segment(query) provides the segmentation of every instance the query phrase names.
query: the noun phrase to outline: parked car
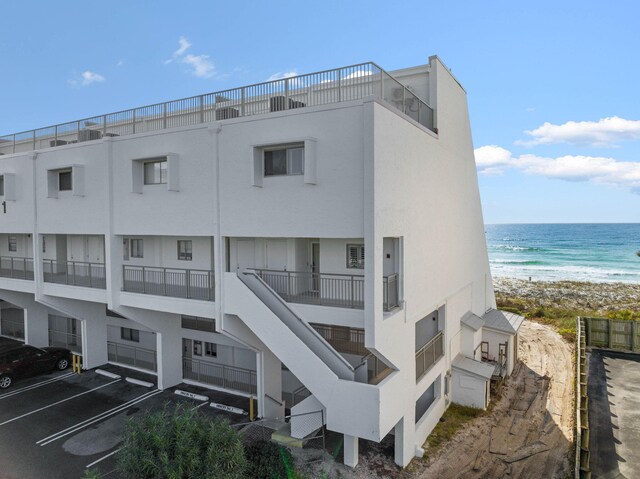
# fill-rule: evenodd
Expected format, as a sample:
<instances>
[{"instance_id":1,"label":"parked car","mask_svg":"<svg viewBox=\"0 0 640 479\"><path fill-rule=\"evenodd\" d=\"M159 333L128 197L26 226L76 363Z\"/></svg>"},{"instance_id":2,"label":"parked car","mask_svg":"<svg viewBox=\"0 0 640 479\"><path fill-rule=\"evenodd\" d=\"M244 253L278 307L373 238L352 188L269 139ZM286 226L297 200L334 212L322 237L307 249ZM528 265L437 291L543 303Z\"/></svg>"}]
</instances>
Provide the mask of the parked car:
<instances>
[{"instance_id":1,"label":"parked car","mask_svg":"<svg viewBox=\"0 0 640 479\"><path fill-rule=\"evenodd\" d=\"M69 365L71 357L71 353L68 349L53 347L38 348L31 346L22 344L12 347L6 347L0 348L0 389L5 389L11 386L14 380L35 375L44 372L48 372L54 370L65 370Z\"/></svg>"}]
</instances>

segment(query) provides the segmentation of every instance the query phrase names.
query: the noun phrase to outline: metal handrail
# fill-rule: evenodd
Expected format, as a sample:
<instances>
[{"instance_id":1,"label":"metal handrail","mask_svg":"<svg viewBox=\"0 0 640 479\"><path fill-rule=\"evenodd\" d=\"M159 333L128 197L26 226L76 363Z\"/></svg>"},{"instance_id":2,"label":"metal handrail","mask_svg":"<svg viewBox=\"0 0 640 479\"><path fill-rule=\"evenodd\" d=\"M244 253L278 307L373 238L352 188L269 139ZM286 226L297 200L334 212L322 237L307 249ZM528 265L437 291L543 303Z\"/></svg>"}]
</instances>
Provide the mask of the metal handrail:
<instances>
[{"instance_id":1,"label":"metal handrail","mask_svg":"<svg viewBox=\"0 0 640 479\"><path fill-rule=\"evenodd\" d=\"M117 363L129 365L143 369L149 369L140 364L140 362L148 363L148 361L140 360L138 357L138 353L142 353L150 355L153 359L152 363L153 365L151 369L153 371L157 371L157 351L130 345L127 345L111 341L107 341L108 355L109 360ZM123 357L119 354L119 350L128 350L133 351L133 358L127 357L128 356ZM111 359L111 353L110 346L114 348L115 359ZM126 361L131 358L133 362Z\"/></svg>"},{"instance_id":2,"label":"metal handrail","mask_svg":"<svg viewBox=\"0 0 640 479\"><path fill-rule=\"evenodd\" d=\"M47 282L102 289L106 289L105 263L98 263L75 261L60 261L48 259L42 259L44 281Z\"/></svg>"},{"instance_id":3,"label":"metal handrail","mask_svg":"<svg viewBox=\"0 0 640 479\"><path fill-rule=\"evenodd\" d=\"M34 279L33 258L6 256L0 256L0 276L10 278L32 280Z\"/></svg>"},{"instance_id":4,"label":"metal handrail","mask_svg":"<svg viewBox=\"0 0 640 479\"><path fill-rule=\"evenodd\" d=\"M443 331L439 331L436 335L417 351L415 355L416 361L416 381L419 381L431 368L437 361L439 359L444 356ZM436 347L438 342L440 342L439 354ZM427 353L431 351L431 356Z\"/></svg>"},{"instance_id":5,"label":"metal handrail","mask_svg":"<svg viewBox=\"0 0 640 479\"><path fill-rule=\"evenodd\" d=\"M7 144L11 154L19 151L30 151L73 143L95 140L111 136L123 136L148 131L229 119L283 110L361 99L368 96L377 97L417 122L434 131L433 109L404 85L372 61L354 65L276 80L139 107L11 134L0 136L0 145Z\"/></svg>"},{"instance_id":6,"label":"metal handrail","mask_svg":"<svg viewBox=\"0 0 640 479\"><path fill-rule=\"evenodd\" d=\"M257 390L257 374L254 370L194 359L183 357L183 378L189 380L193 380L207 384L217 385L226 389L231 389L244 391L249 393L256 394ZM208 372L221 371L221 375L206 374L207 371L201 371L205 368L209 368ZM243 377L249 381L243 381L239 379ZM190 369L186 368L190 365ZM228 376L232 376L230 380ZM193 367L195 365L195 372Z\"/></svg>"},{"instance_id":7,"label":"metal handrail","mask_svg":"<svg viewBox=\"0 0 640 479\"><path fill-rule=\"evenodd\" d=\"M214 284L214 272L210 270L190 269L172 268L151 266L123 265L123 290L130 292L182 298L213 301L215 297Z\"/></svg>"}]
</instances>

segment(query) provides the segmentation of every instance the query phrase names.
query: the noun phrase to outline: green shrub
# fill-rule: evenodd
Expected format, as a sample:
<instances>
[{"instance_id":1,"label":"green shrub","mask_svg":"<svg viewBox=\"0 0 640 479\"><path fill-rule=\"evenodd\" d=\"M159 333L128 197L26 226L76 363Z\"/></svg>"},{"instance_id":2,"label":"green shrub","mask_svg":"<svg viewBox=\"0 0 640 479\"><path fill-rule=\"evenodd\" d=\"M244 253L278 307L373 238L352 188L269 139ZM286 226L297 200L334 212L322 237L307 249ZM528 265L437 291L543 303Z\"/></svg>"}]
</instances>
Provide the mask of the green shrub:
<instances>
[{"instance_id":1,"label":"green shrub","mask_svg":"<svg viewBox=\"0 0 640 479\"><path fill-rule=\"evenodd\" d=\"M95 469L86 469L84 474L81 479L100 479L101 477L100 473Z\"/></svg>"},{"instance_id":2,"label":"green shrub","mask_svg":"<svg viewBox=\"0 0 640 479\"><path fill-rule=\"evenodd\" d=\"M172 412L167 405L162 411L146 414L128 421L124 430L122 447L117 456L116 469L122 476L139 479L239 479L245 477L247 465L243 446L237 433L226 420L208 418L198 411L181 405Z\"/></svg>"},{"instance_id":3,"label":"green shrub","mask_svg":"<svg viewBox=\"0 0 640 479\"><path fill-rule=\"evenodd\" d=\"M289 450L284 447L267 440L260 440L247 447L246 452L246 456L249 462L249 477L256 479L285 479L294 477L293 459Z\"/></svg>"}]
</instances>

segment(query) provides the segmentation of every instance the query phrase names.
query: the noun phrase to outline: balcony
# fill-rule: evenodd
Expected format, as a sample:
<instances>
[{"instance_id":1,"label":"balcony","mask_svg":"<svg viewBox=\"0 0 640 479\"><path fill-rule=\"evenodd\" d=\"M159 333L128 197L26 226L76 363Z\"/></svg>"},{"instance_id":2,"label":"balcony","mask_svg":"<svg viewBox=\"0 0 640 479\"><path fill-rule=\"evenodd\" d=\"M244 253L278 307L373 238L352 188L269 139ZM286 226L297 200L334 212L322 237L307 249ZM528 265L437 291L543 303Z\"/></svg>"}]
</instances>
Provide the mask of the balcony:
<instances>
[{"instance_id":1,"label":"balcony","mask_svg":"<svg viewBox=\"0 0 640 479\"><path fill-rule=\"evenodd\" d=\"M60 261L43 259L43 273L45 282L101 289L106 289L105 265L102 263L96 263L69 261Z\"/></svg>"},{"instance_id":2,"label":"balcony","mask_svg":"<svg viewBox=\"0 0 640 479\"><path fill-rule=\"evenodd\" d=\"M370 62L237 88L98 116L9 135L0 136L0 154L7 154L41 149L117 136L124 136L139 133L293 109L317 106L362 99L366 97L375 97L427 128L434 131L434 110L401 83L377 65Z\"/></svg>"},{"instance_id":3,"label":"balcony","mask_svg":"<svg viewBox=\"0 0 640 479\"><path fill-rule=\"evenodd\" d=\"M439 331L436 335L417 351L415 355L416 365L416 381L417 383L444 354L444 336L442 331Z\"/></svg>"},{"instance_id":4,"label":"balcony","mask_svg":"<svg viewBox=\"0 0 640 479\"><path fill-rule=\"evenodd\" d=\"M287 271L256 269L255 271L261 278L267 284L287 302L356 309L364 309L364 275L356 275ZM398 275L394 274L383 277L383 305L384 311L390 311L399 306Z\"/></svg>"},{"instance_id":5,"label":"balcony","mask_svg":"<svg viewBox=\"0 0 640 479\"><path fill-rule=\"evenodd\" d=\"M34 278L33 258L15 257L10 257L2 256L0 259L0 277L29 280L33 280Z\"/></svg>"},{"instance_id":6,"label":"balcony","mask_svg":"<svg viewBox=\"0 0 640 479\"><path fill-rule=\"evenodd\" d=\"M215 300L214 285L214 272L206 270L183 269L159 267L123 265L123 291L160 296L211 301Z\"/></svg>"}]
</instances>

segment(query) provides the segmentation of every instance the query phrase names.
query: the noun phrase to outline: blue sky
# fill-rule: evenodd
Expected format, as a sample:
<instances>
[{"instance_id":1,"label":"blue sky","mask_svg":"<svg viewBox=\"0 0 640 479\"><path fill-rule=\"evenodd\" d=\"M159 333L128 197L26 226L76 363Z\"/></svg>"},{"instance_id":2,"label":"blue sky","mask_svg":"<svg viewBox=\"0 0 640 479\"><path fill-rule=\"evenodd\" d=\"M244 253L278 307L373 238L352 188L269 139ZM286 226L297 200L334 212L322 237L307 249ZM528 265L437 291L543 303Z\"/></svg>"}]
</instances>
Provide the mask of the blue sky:
<instances>
[{"instance_id":1,"label":"blue sky","mask_svg":"<svg viewBox=\"0 0 640 479\"><path fill-rule=\"evenodd\" d=\"M640 99L638 94L640 37L637 25L640 9L637 1L496 1L404 2L360 1L284 2L248 1L220 2L172 1L48 2L23 0L3 2L0 35L0 134L7 134L142 105L258 82L279 74L310 72L372 60L388 70L426 63L429 55L438 54L467 89L485 219L487 223L536 222L640 222Z\"/></svg>"}]
</instances>

